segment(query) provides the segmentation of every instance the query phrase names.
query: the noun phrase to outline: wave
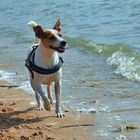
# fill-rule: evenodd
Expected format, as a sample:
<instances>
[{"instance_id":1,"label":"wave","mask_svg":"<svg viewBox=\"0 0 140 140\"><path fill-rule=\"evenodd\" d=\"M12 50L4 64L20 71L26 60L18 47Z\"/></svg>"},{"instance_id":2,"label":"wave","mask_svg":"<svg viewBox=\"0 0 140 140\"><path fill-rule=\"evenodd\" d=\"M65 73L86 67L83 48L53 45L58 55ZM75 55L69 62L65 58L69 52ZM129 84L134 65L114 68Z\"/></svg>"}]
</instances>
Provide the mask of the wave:
<instances>
[{"instance_id":1,"label":"wave","mask_svg":"<svg viewBox=\"0 0 140 140\"><path fill-rule=\"evenodd\" d=\"M120 75L126 79L128 80L132 80L139 81L140 83L140 73L139 75L140 66L135 63L135 57L131 57L126 55L126 54L121 51L119 51L114 53L113 52L112 56L110 56L107 60L107 64L114 66L116 68L114 72L115 74Z\"/></svg>"},{"instance_id":2,"label":"wave","mask_svg":"<svg viewBox=\"0 0 140 140\"><path fill-rule=\"evenodd\" d=\"M117 43L115 44L107 44L99 43L101 44L92 43L89 41L82 39L75 38L65 37L69 45L73 47L75 46L76 47L81 47L89 50L93 52L101 55L105 55L108 56L115 52L120 50L120 49L125 52L127 52L127 54L131 54L133 52L132 48L122 44Z\"/></svg>"},{"instance_id":3,"label":"wave","mask_svg":"<svg viewBox=\"0 0 140 140\"><path fill-rule=\"evenodd\" d=\"M68 42L70 45L71 46L75 46L85 48L96 54L101 56L105 56L107 64L111 66L115 69L114 72L115 75L121 76L126 80L134 80L140 82L140 52L139 48L134 48L134 47L121 44L95 44L90 42L83 39L79 39L71 38L67 37Z\"/></svg>"},{"instance_id":4,"label":"wave","mask_svg":"<svg viewBox=\"0 0 140 140\"><path fill-rule=\"evenodd\" d=\"M32 89L29 81L25 81L21 83L19 89L21 89L28 93L34 94L32 93L34 93Z\"/></svg>"},{"instance_id":5,"label":"wave","mask_svg":"<svg viewBox=\"0 0 140 140\"><path fill-rule=\"evenodd\" d=\"M18 79L17 81L18 77L17 79L17 73L4 71L2 70L0 70L0 80L10 83L13 85L14 85L20 86L18 88L23 90L28 93L33 93L33 91L30 85L30 82L28 81L23 81L25 82L22 81L18 82L18 85L17 84Z\"/></svg>"},{"instance_id":6,"label":"wave","mask_svg":"<svg viewBox=\"0 0 140 140\"><path fill-rule=\"evenodd\" d=\"M98 44L92 43L86 40L82 39L75 38L65 37L68 42L68 43L70 46L71 47L79 47L88 50L93 53L100 57L103 56L106 60L107 65L110 65L114 70L114 74L120 76L121 76L127 80L134 80L140 82L140 53L139 49L120 44ZM19 88L29 93L33 93L33 92L28 81L24 80L26 79L21 77L19 79L17 73L5 71L0 70L0 80L2 80L6 81L10 83L18 84L20 86Z\"/></svg>"},{"instance_id":7,"label":"wave","mask_svg":"<svg viewBox=\"0 0 140 140\"><path fill-rule=\"evenodd\" d=\"M16 73L4 71L2 70L0 70L0 80L1 80L11 83L12 82L13 84L14 81L15 76L16 78Z\"/></svg>"}]
</instances>

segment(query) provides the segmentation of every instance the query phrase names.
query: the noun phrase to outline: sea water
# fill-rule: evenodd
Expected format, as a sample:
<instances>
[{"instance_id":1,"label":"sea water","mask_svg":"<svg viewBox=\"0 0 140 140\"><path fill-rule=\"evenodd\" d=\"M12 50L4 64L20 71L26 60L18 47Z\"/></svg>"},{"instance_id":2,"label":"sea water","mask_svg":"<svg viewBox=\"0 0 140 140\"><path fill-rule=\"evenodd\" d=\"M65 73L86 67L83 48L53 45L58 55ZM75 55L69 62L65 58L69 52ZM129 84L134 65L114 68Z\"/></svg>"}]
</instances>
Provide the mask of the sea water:
<instances>
[{"instance_id":1,"label":"sea water","mask_svg":"<svg viewBox=\"0 0 140 140\"><path fill-rule=\"evenodd\" d=\"M61 19L62 25L62 31L69 47L64 54L60 55L64 58L62 85L62 102L64 106L83 113L97 112L92 117L96 116L96 120L100 127L93 132L93 137L98 136L104 139L114 140L129 139L140 139L140 135L138 130L133 130L135 131L121 133L114 131L127 123L137 124L140 125L140 121L139 117L140 113L140 94L139 90L140 86L140 16L140 0L129 0L125 1L119 0L60 0L46 0L36 1L30 0L26 1L14 0L1 0L0 3L0 79L10 82L11 84L18 85L29 94L34 94L29 83L29 77L28 72L24 65L25 60L28 48L34 44L34 34L31 28L27 24L28 21L33 20L39 24L46 28L52 28L58 17Z\"/></svg>"}]
</instances>

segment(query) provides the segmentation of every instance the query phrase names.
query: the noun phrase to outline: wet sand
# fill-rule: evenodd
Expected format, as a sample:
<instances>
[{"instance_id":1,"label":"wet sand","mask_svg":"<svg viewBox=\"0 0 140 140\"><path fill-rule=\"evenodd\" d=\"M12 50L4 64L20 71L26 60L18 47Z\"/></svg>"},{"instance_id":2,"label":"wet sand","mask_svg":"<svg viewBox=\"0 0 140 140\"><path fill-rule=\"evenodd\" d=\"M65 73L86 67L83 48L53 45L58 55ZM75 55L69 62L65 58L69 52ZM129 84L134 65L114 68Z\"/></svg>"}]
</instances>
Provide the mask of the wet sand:
<instances>
[{"instance_id":1,"label":"wet sand","mask_svg":"<svg viewBox=\"0 0 140 140\"><path fill-rule=\"evenodd\" d=\"M52 110L49 112L45 110L43 111L38 111L35 109L35 105L32 105L33 102L35 102L35 97L32 95L30 95L21 90L15 88L1 87L0 88L0 140L67 140L93 140L92 132L93 132L96 126L95 121L95 117L93 117L93 114L84 115L80 115L80 114L72 111L63 109L65 111L66 117L62 118L56 118L55 115L54 110L54 106L52 106ZM4 82L1 81L0 84L2 86L7 86L8 84ZM98 137L97 140L99 140Z\"/></svg>"}]
</instances>

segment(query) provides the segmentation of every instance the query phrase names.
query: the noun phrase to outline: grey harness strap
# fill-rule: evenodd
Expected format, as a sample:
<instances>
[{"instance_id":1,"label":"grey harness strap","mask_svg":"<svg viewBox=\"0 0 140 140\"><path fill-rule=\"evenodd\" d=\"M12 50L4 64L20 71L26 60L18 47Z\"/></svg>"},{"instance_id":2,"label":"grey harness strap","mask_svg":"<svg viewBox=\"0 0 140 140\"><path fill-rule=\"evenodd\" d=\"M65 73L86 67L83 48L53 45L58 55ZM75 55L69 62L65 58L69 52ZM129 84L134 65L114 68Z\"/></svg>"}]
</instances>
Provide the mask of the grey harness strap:
<instances>
[{"instance_id":1,"label":"grey harness strap","mask_svg":"<svg viewBox=\"0 0 140 140\"><path fill-rule=\"evenodd\" d=\"M59 61L57 65L50 69L46 69L38 66L34 63L35 51L37 49L38 45L34 45L36 46L33 46L33 48L28 57L25 61L25 66L27 67L31 74L32 78L34 78L33 70L34 71L38 73L48 75L48 74L52 74L56 72L61 68L63 63L64 63L62 58L60 57L59 56Z\"/></svg>"}]
</instances>

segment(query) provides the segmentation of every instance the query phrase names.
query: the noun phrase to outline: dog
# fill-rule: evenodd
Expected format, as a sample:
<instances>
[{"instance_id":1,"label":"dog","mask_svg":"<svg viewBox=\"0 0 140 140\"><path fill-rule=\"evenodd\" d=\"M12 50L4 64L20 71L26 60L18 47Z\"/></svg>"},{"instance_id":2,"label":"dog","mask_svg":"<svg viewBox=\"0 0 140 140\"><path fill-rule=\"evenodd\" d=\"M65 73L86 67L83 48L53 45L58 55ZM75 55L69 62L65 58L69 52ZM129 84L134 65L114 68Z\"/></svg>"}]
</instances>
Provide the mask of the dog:
<instances>
[{"instance_id":1,"label":"dog","mask_svg":"<svg viewBox=\"0 0 140 140\"><path fill-rule=\"evenodd\" d=\"M50 88L53 82L54 84L54 88L56 100L55 109L56 116L60 118L60 117L64 117L64 113L62 112L60 104L61 100L61 85L62 69L60 65L61 64L63 63L62 58L60 60L58 53L62 53L65 52L67 42L63 39L61 32L61 23L59 18L55 24L53 29L46 29L36 23L37 22L31 21L27 23L32 27L36 37L39 41L37 47L34 49L30 48L28 52L27 57L26 63L27 63L30 75L30 82L31 86L35 93L37 102L38 104L38 108L39 110L43 110L44 108L48 111L52 110L51 109L51 105L53 102L51 95L51 91ZM46 74L36 71L36 67L40 68L41 69L50 71L52 72ZM47 89L48 97L45 91L43 89L43 85L47 85ZM33 49L34 51L34 59L32 63L31 61L33 60L28 60L32 57ZM36 66L32 68L32 64ZM43 107L42 101L44 102L44 106ZM31 63L30 65L28 64Z\"/></svg>"}]
</instances>

